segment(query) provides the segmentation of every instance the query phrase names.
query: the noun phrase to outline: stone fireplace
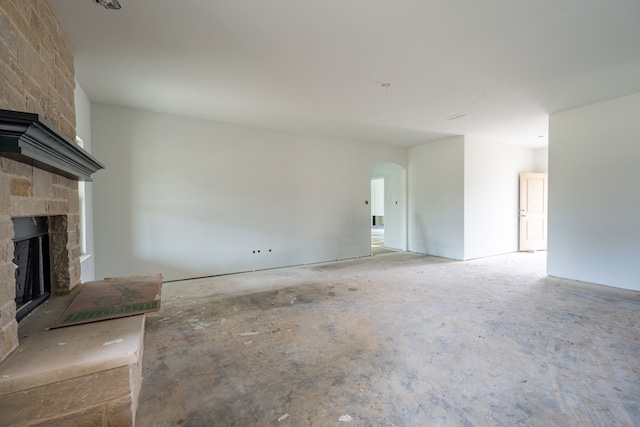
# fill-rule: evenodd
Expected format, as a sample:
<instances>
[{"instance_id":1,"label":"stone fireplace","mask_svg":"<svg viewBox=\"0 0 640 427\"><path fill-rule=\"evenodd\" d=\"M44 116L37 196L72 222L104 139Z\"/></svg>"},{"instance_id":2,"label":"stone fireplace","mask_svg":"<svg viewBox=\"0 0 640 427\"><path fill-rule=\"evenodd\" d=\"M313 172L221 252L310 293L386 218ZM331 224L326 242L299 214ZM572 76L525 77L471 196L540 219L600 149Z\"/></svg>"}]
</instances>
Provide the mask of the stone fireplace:
<instances>
[{"instance_id":1,"label":"stone fireplace","mask_svg":"<svg viewBox=\"0 0 640 427\"><path fill-rule=\"evenodd\" d=\"M45 329L53 323L55 313L62 313L73 297L72 291L80 289L80 206L77 180L87 180L101 165L75 143L76 123L74 100L74 53L67 38L47 0L0 0L0 153L0 425L68 425L133 426L142 376L142 357L145 315L50 330ZM48 310L36 310L21 323L19 337L16 316L15 222L40 222L39 235L48 234L47 244L41 239L33 248L43 254L48 244L51 300L46 303ZM18 304L23 302L18 294Z\"/></svg>"},{"instance_id":2,"label":"stone fireplace","mask_svg":"<svg viewBox=\"0 0 640 427\"><path fill-rule=\"evenodd\" d=\"M0 329L3 333L0 337L0 359L4 359L18 344L16 310L16 295L23 279L19 276L28 265L22 262L29 252L37 251L36 261L47 260L47 266L40 265L28 273L47 278L46 287L54 294L66 294L79 283L80 272L79 217L79 202L77 188L77 179L85 179L103 166L37 114L0 110L0 183L4 198L0 212L0 244L3 248L3 267L2 288L0 292ZM16 231L31 226L34 230L26 232L27 237L39 236L37 244L24 247L15 242ZM47 239L43 240L41 235L46 235Z\"/></svg>"},{"instance_id":3,"label":"stone fireplace","mask_svg":"<svg viewBox=\"0 0 640 427\"><path fill-rule=\"evenodd\" d=\"M46 166L38 159L9 155L0 155L0 362L18 347L15 294L14 243L13 217L56 217L49 223L51 244L51 293L67 293L80 282L80 249L78 232L79 218L78 179ZM0 109L34 113L46 121L59 132L59 136L71 141L75 139L74 76L74 57L72 48L51 7L46 0L8 0L0 2L0 69L3 76L0 80Z\"/></svg>"}]
</instances>

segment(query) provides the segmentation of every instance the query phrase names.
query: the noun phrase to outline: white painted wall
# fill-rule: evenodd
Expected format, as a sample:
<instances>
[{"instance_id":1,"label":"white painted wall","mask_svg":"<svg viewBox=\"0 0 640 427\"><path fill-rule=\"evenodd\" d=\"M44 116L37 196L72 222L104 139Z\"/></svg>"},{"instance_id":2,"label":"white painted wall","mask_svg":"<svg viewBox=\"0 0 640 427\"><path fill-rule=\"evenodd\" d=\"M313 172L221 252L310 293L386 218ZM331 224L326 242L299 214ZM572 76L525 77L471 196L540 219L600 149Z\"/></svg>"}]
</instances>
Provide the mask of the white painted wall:
<instances>
[{"instance_id":1,"label":"white painted wall","mask_svg":"<svg viewBox=\"0 0 640 427\"><path fill-rule=\"evenodd\" d=\"M381 163L373 166L371 173L372 177L384 176L384 215L385 235L384 246L388 248L407 251L407 173L405 168L393 163Z\"/></svg>"},{"instance_id":2,"label":"white painted wall","mask_svg":"<svg viewBox=\"0 0 640 427\"><path fill-rule=\"evenodd\" d=\"M159 272L168 280L365 256L370 254L370 206L364 202L370 198L370 169L376 163L393 162L406 167L407 149L399 147L362 143L271 131L97 104L92 106L93 152L106 166L106 170L96 174L94 185L96 273L99 277Z\"/></svg>"},{"instance_id":3,"label":"white painted wall","mask_svg":"<svg viewBox=\"0 0 640 427\"><path fill-rule=\"evenodd\" d=\"M640 153L640 93L551 115L550 120L549 165L549 223L548 274L560 277L631 289L640 290L640 194L638 176Z\"/></svg>"},{"instance_id":4,"label":"white painted wall","mask_svg":"<svg viewBox=\"0 0 640 427\"><path fill-rule=\"evenodd\" d=\"M535 163L535 168L534 172L539 173L548 173L548 159L549 151L548 147L543 147L545 148L534 149Z\"/></svg>"},{"instance_id":5,"label":"white painted wall","mask_svg":"<svg viewBox=\"0 0 640 427\"><path fill-rule=\"evenodd\" d=\"M409 251L456 259L464 259L464 137L458 136L409 148L408 186L409 190Z\"/></svg>"},{"instance_id":6,"label":"white painted wall","mask_svg":"<svg viewBox=\"0 0 640 427\"><path fill-rule=\"evenodd\" d=\"M95 257L93 256L94 248L94 232L93 209L93 184L90 182L85 182L85 218L86 224L85 228L86 236L86 254L91 255L81 262L81 276L80 278L82 282L92 281L96 279L95 272ZM92 152L91 108L91 104L89 98L77 81L74 93L76 116L76 133L83 141L83 148L90 153Z\"/></svg>"},{"instance_id":7,"label":"white painted wall","mask_svg":"<svg viewBox=\"0 0 640 427\"><path fill-rule=\"evenodd\" d=\"M466 135L465 140L464 165L464 259L472 259L518 251L519 227L519 173L524 172L535 172L536 166L535 150L486 140Z\"/></svg>"}]
</instances>

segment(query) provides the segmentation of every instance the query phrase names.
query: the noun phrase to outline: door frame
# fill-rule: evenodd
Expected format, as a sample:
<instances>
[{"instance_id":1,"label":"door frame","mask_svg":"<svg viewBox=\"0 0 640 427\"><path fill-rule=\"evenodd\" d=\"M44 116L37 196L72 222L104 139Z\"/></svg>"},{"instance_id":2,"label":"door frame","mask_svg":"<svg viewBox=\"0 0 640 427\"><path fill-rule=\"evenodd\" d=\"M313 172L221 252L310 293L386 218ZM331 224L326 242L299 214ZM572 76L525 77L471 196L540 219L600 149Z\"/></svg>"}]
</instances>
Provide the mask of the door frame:
<instances>
[{"instance_id":1,"label":"door frame","mask_svg":"<svg viewBox=\"0 0 640 427\"><path fill-rule=\"evenodd\" d=\"M519 219L519 251L526 251L547 250L548 210L548 173L521 173L519 188L520 192Z\"/></svg>"}]
</instances>

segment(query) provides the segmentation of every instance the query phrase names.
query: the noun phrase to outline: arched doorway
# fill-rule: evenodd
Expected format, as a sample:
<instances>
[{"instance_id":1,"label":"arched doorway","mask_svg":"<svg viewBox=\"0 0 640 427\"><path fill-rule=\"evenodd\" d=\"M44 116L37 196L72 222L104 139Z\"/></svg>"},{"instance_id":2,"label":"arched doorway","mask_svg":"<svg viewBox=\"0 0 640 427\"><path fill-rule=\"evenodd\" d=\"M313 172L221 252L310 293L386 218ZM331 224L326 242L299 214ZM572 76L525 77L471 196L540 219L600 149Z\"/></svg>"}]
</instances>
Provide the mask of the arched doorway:
<instances>
[{"instance_id":1,"label":"arched doorway","mask_svg":"<svg viewBox=\"0 0 640 427\"><path fill-rule=\"evenodd\" d=\"M372 188L371 202L372 253L381 252L378 248L405 251L407 250L407 203L406 170L397 164L385 162L372 166L370 175Z\"/></svg>"}]
</instances>

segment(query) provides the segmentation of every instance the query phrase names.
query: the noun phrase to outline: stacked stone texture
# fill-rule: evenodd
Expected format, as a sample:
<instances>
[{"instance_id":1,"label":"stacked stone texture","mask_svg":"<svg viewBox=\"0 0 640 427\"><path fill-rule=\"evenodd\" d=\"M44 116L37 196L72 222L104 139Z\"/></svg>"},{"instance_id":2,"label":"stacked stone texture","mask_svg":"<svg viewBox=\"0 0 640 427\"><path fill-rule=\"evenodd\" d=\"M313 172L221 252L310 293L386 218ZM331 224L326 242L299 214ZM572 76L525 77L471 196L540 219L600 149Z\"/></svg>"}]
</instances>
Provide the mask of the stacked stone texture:
<instances>
[{"instance_id":1,"label":"stacked stone texture","mask_svg":"<svg viewBox=\"0 0 640 427\"><path fill-rule=\"evenodd\" d=\"M0 109L39 113L73 141L75 137L74 76L74 59L72 47L48 2L44 0L0 0L0 90ZM77 182L55 174L0 156L0 362L18 346L17 324L15 320L15 275L13 265L13 228L11 217L49 216L52 259L52 291L60 293L67 292L80 281L79 208Z\"/></svg>"}]
</instances>

